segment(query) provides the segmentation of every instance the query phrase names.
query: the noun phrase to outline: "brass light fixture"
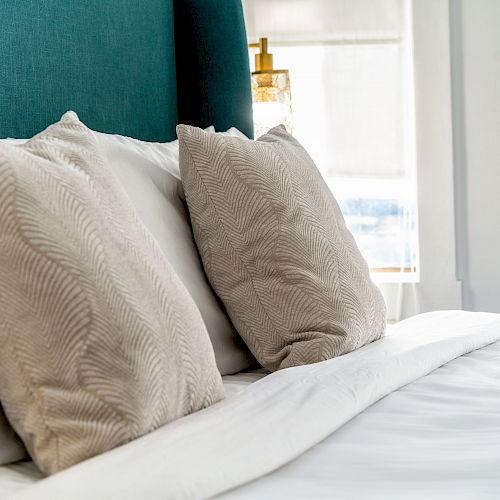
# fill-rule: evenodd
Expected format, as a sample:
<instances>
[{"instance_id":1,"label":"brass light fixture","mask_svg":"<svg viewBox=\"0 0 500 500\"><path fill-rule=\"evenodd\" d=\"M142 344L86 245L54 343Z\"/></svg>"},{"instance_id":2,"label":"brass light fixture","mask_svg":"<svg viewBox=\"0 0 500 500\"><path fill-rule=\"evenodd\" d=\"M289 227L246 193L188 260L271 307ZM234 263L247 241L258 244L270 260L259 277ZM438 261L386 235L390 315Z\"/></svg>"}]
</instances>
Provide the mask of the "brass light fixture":
<instances>
[{"instance_id":1,"label":"brass light fixture","mask_svg":"<svg viewBox=\"0 0 500 500\"><path fill-rule=\"evenodd\" d=\"M254 120L255 136L258 137L266 132L271 128L280 124L284 124L288 131L292 134L293 125L292 120L291 97L290 82L288 70L277 70L273 68L273 55L268 52L268 38L260 38L258 43L249 44L249 48L258 48L259 52L255 54L255 70L252 74L252 89Z\"/></svg>"}]
</instances>

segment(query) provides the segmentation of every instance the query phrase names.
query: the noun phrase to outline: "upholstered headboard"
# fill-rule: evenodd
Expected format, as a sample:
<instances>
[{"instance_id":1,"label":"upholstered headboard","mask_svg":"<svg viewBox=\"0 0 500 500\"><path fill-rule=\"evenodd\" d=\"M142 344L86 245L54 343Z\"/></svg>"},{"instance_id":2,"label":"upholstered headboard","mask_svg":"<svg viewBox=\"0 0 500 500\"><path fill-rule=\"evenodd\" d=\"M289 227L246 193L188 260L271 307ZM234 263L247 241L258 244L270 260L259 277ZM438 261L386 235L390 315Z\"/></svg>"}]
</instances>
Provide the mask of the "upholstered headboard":
<instances>
[{"instance_id":1,"label":"upholstered headboard","mask_svg":"<svg viewBox=\"0 0 500 500\"><path fill-rule=\"evenodd\" d=\"M202 126L215 125L217 130L234 126L252 136L251 95L246 36L240 0L16 0L0 2L0 137L30 137L58 119L66 110L73 109L87 125L95 130L126 135L149 141L165 141L175 139L175 127L178 122Z\"/></svg>"}]
</instances>

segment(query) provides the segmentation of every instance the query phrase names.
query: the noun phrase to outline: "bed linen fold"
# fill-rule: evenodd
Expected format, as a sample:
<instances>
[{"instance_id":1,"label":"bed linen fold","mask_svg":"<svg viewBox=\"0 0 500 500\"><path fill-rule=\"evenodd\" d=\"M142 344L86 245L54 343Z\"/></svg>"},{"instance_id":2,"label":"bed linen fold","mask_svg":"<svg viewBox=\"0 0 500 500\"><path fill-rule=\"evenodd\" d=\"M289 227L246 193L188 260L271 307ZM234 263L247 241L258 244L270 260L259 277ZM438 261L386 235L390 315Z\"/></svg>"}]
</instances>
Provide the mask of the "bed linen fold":
<instances>
[{"instance_id":1,"label":"bed linen fold","mask_svg":"<svg viewBox=\"0 0 500 500\"><path fill-rule=\"evenodd\" d=\"M75 466L23 489L10 498L17 500L44 499L102 499L119 498L123 500L185 498L204 498L216 495L269 473L292 460L325 438L359 413L383 397L460 356L500 340L500 314L451 311L424 314L402 322L394 327L391 335L346 355L317 364L286 369L267 376L249 386L246 390L207 409L179 420L135 441Z\"/></svg>"},{"instance_id":2,"label":"bed linen fold","mask_svg":"<svg viewBox=\"0 0 500 500\"><path fill-rule=\"evenodd\" d=\"M459 357L379 400L317 444L286 465L271 473L217 496L221 500L250 500L261 499L284 500L323 500L331 498L345 500L500 500L500 340L489 345Z\"/></svg>"}]
</instances>

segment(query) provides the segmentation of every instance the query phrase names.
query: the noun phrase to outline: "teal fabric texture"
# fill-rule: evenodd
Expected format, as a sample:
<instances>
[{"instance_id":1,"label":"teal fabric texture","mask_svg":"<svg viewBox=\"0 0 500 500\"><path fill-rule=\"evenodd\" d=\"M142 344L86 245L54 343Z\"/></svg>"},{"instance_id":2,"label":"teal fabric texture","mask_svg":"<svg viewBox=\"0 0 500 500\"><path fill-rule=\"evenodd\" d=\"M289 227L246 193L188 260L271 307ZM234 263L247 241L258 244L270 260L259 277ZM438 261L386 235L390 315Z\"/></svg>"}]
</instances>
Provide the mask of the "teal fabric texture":
<instances>
[{"instance_id":1,"label":"teal fabric texture","mask_svg":"<svg viewBox=\"0 0 500 500\"><path fill-rule=\"evenodd\" d=\"M179 122L204 128L213 124L217 130L225 130L233 125L249 137L253 137L252 103L247 40L241 0L174 0L175 20L175 36L177 63L178 108Z\"/></svg>"},{"instance_id":2,"label":"teal fabric texture","mask_svg":"<svg viewBox=\"0 0 500 500\"><path fill-rule=\"evenodd\" d=\"M175 56L172 0L49 0L17 0L0 2L0 137L30 137L59 119L66 110L74 110L88 126L100 131L117 133L151 141L169 140L175 137L174 127L177 122Z\"/></svg>"},{"instance_id":3,"label":"teal fabric texture","mask_svg":"<svg viewBox=\"0 0 500 500\"><path fill-rule=\"evenodd\" d=\"M89 127L103 132L122 134L149 141L168 141L175 138L175 125L180 122L201 126L212 124L219 128L237 127L251 135L251 96L245 31L240 0L112 0L15 0L0 2L0 137L28 138L59 119L66 110L74 110ZM185 43L186 39L196 40L196 43ZM176 68L176 50L180 67Z\"/></svg>"}]
</instances>

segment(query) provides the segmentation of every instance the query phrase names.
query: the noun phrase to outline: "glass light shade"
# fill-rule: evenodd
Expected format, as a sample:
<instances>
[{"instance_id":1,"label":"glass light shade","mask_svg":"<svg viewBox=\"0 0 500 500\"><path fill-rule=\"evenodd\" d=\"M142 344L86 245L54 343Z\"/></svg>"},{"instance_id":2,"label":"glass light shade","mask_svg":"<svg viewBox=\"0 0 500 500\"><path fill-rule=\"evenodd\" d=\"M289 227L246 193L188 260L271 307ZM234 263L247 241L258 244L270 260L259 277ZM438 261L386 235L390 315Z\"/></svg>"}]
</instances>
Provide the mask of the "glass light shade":
<instances>
[{"instance_id":1,"label":"glass light shade","mask_svg":"<svg viewBox=\"0 0 500 500\"><path fill-rule=\"evenodd\" d=\"M269 131L271 128L280 124L284 124L288 132L292 133L293 129L290 84L289 75L287 70L269 70L267 71L257 71L252 73L252 84L253 106L255 137L259 137Z\"/></svg>"}]
</instances>

